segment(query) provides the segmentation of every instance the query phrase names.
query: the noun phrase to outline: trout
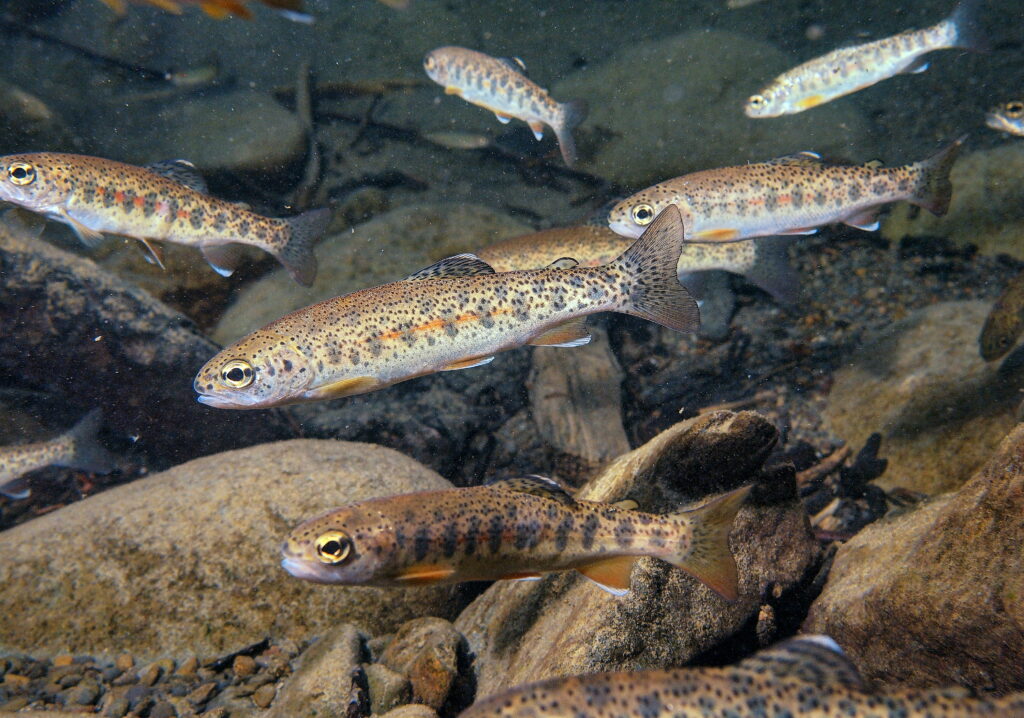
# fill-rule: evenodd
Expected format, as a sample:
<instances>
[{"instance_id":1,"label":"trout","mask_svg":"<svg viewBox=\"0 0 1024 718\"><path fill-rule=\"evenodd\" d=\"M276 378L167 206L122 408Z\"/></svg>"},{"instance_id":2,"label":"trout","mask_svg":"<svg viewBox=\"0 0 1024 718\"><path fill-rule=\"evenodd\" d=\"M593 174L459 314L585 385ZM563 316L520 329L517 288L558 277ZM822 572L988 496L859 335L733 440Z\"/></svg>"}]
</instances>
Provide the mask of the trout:
<instances>
[{"instance_id":1,"label":"trout","mask_svg":"<svg viewBox=\"0 0 1024 718\"><path fill-rule=\"evenodd\" d=\"M1007 354L1016 343L1024 329L1024 271L1013 277L993 305L984 323L979 339L980 356L986 361L993 361Z\"/></svg>"},{"instance_id":2,"label":"trout","mask_svg":"<svg viewBox=\"0 0 1024 718\"><path fill-rule=\"evenodd\" d=\"M1024 100L1011 100L993 108L986 115L986 125L990 128L1024 138Z\"/></svg>"}]
</instances>

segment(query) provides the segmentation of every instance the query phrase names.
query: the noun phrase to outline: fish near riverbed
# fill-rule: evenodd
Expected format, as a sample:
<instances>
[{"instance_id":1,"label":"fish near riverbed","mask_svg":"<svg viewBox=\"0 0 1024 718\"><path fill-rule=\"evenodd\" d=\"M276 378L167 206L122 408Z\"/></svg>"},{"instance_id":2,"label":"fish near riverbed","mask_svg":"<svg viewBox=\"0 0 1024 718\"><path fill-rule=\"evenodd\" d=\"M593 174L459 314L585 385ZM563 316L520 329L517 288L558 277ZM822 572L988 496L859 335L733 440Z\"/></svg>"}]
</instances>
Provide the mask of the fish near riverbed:
<instances>
[{"instance_id":1,"label":"fish near riverbed","mask_svg":"<svg viewBox=\"0 0 1024 718\"><path fill-rule=\"evenodd\" d=\"M1024 137L1024 100L1013 100L996 106L986 114L986 125L990 128L1020 137Z\"/></svg>"},{"instance_id":2,"label":"fish near riverbed","mask_svg":"<svg viewBox=\"0 0 1024 718\"><path fill-rule=\"evenodd\" d=\"M576 159L576 148L571 131L584 120L587 112L585 103L578 100L560 103L552 99L548 92L523 75L524 66L519 61L497 58L465 48L449 46L433 50L424 58L424 68L430 79L444 87L446 94L456 95L469 102L493 112L501 123L507 123L513 117L527 123L538 140L542 139L544 125L550 126L555 133L565 165L572 167Z\"/></svg>"},{"instance_id":3,"label":"fish near riverbed","mask_svg":"<svg viewBox=\"0 0 1024 718\"><path fill-rule=\"evenodd\" d=\"M135 4L142 4L156 7L175 14L181 14L184 6L197 5L208 15L216 19L224 19L232 15L246 19L252 19L252 14L246 5L247 0L129 0ZM259 0L265 5L278 11L286 18L306 24L312 23L312 17L303 12L303 0ZM127 11L128 0L100 0L118 14L123 16Z\"/></svg>"},{"instance_id":4,"label":"fish near riverbed","mask_svg":"<svg viewBox=\"0 0 1024 718\"><path fill-rule=\"evenodd\" d=\"M609 228L625 236L637 237L659 212L673 203L681 210L688 240L703 242L730 242L762 236L812 234L825 224L842 223L872 232L878 227L877 214L883 205L904 200L942 216L948 209L953 189L948 176L965 137L961 137L928 159L908 165L886 168L873 163L862 165L830 164L814 153L804 152L763 162L696 172L653 185L615 204L609 215Z\"/></svg>"},{"instance_id":5,"label":"fish near riverbed","mask_svg":"<svg viewBox=\"0 0 1024 718\"><path fill-rule=\"evenodd\" d=\"M32 471L49 466L59 466L96 473L109 473L116 467L116 461L98 442L97 435L101 425L102 416L100 409L95 409L82 418L71 430L51 440L19 445L0 447L0 494L13 499L27 498L31 493L23 477Z\"/></svg>"},{"instance_id":6,"label":"fish near riverbed","mask_svg":"<svg viewBox=\"0 0 1024 718\"><path fill-rule=\"evenodd\" d=\"M574 569L612 593L621 595L629 591L632 566L639 556L654 556L690 573L728 601L737 600L737 569L727 543L733 520L751 487L742 487L695 508L665 515L657 515L573 498L551 480L529 476L476 487L414 493L374 499L334 509L297 527L282 545L283 567L295 577L319 583L388 586L403 586L481 580L538 578L544 573Z\"/></svg>"},{"instance_id":7,"label":"fish near riverbed","mask_svg":"<svg viewBox=\"0 0 1024 718\"><path fill-rule=\"evenodd\" d=\"M162 267L159 248L152 241L164 241L199 248L210 265L223 276L229 276L241 261L237 245L255 246L273 255L302 286L312 285L317 266L312 247L316 239L325 231L331 215L327 209L313 210L289 219L268 218L207 194L205 183L189 162L178 160L142 167L91 156L55 153L31 153L0 157L0 199L69 225L84 244L94 246L107 232L140 240Z\"/></svg>"},{"instance_id":8,"label":"fish near riverbed","mask_svg":"<svg viewBox=\"0 0 1024 718\"><path fill-rule=\"evenodd\" d=\"M979 339L980 356L987 362L996 360L1007 354L1024 332L1024 271L1013 277L993 305L984 323Z\"/></svg>"},{"instance_id":9,"label":"fish near riverbed","mask_svg":"<svg viewBox=\"0 0 1024 718\"><path fill-rule=\"evenodd\" d=\"M216 355L200 371L193 384L201 403L220 408L251 409L352 396L434 372L469 368L490 362L496 353L527 344L542 346L577 346L589 342L585 316L606 311L631 314L679 331L696 331L700 324L697 304L677 279L676 267L683 240L683 227L678 210L671 206L651 224L638 241L612 262L596 267L579 267L574 260L563 260L545 269L500 273L473 255L459 255L445 259L403 280L330 299L294 312L239 340Z\"/></svg>"},{"instance_id":10,"label":"fish near riverbed","mask_svg":"<svg viewBox=\"0 0 1024 718\"><path fill-rule=\"evenodd\" d=\"M971 718L982 715L991 718L1024 718L1024 696L1020 693L999 698L973 697L962 688L938 689L899 689L876 693L868 691L855 667L828 636L808 635L785 641L731 666L601 673L547 680L516 687L481 700L462 712L458 718L703 718L717 717L744 718L788 717L793 718L894 718Z\"/></svg>"}]
</instances>

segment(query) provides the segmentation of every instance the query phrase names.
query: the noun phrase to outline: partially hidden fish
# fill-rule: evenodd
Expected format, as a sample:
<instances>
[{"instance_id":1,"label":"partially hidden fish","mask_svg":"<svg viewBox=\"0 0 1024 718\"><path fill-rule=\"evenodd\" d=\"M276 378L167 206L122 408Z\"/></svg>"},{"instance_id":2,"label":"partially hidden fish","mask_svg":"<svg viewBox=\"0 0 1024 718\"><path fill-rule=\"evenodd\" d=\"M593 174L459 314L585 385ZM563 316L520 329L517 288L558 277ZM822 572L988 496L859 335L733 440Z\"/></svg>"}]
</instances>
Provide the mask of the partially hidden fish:
<instances>
[{"instance_id":1,"label":"partially hidden fish","mask_svg":"<svg viewBox=\"0 0 1024 718\"><path fill-rule=\"evenodd\" d=\"M747 116L752 118L773 117L801 112L863 89L901 73L918 73L927 70L929 62L922 56L937 50L955 48L980 50L986 45L974 19L976 0L965 0L958 5L950 16L934 26L919 30L911 30L889 37L855 46L843 47L804 63L780 75L759 92L748 99L744 108Z\"/></svg>"},{"instance_id":2,"label":"partially hidden fish","mask_svg":"<svg viewBox=\"0 0 1024 718\"><path fill-rule=\"evenodd\" d=\"M984 323L979 339L980 356L986 361L993 361L1007 354L1016 343L1024 330L1024 272L1021 272L1012 279L993 305Z\"/></svg>"},{"instance_id":3,"label":"partially hidden fish","mask_svg":"<svg viewBox=\"0 0 1024 718\"><path fill-rule=\"evenodd\" d=\"M261 216L233 203L209 196L205 183L192 164L180 159L142 167L91 156L54 153L33 153L0 157L0 199L69 225L86 246L95 246L106 233L128 236L143 242L157 264L162 265L160 248L152 242L163 241L199 248L210 265L223 276L229 276L241 261L238 245L254 246L273 255L299 284L312 285L317 269L313 243L325 231L331 215L327 209L312 210L293 218L278 219Z\"/></svg>"},{"instance_id":4,"label":"partially hidden fish","mask_svg":"<svg viewBox=\"0 0 1024 718\"><path fill-rule=\"evenodd\" d=\"M443 260L400 281L330 299L292 313L247 336L218 353L200 371L193 384L201 403L220 408L259 408L362 394L433 372L468 368L489 363L497 352L528 344L546 346L577 346L590 341L584 317L597 312L610 311L636 315L679 331L696 331L700 324L696 302L678 281L676 267L684 234L679 212L673 206L655 220L639 240L612 262L596 267L580 267L571 259L544 269L499 273L474 255L457 255Z\"/></svg>"},{"instance_id":5,"label":"partially hidden fish","mask_svg":"<svg viewBox=\"0 0 1024 718\"><path fill-rule=\"evenodd\" d=\"M0 494L13 499L25 499L31 494L24 476L32 471L49 466L57 466L104 474L113 471L117 461L98 442L97 435L102 423L101 410L95 409L82 418L71 430L51 440L20 445L0 447Z\"/></svg>"},{"instance_id":6,"label":"partially hidden fish","mask_svg":"<svg viewBox=\"0 0 1024 718\"><path fill-rule=\"evenodd\" d=\"M1013 100L994 107L986 115L986 125L990 128L1017 136L1024 137L1024 100Z\"/></svg>"},{"instance_id":7,"label":"partially hidden fish","mask_svg":"<svg viewBox=\"0 0 1024 718\"><path fill-rule=\"evenodd\" d=\"M198 6L208 15L216 19L224 19L232 15L246 19L252 19L252 14L246 5L247 0L130 0L133 4L143 4L153 6L174 14L181 14L185 6ZM258 0L265 5L276 10L286 18L305 24L311 23L313 19L303 11L303 0ZM127 13L128 0L100 0L120 16Z\"/></svg>"},{"instance_id":8,"label":"partially hidden fish","mask_svg":"<svg viewBox=\"0 0 1024 718\"><path fill-rule=\"evenodd\" d=\"M424 68L430 79L444 87L446 94L454 94L471 103L493 112L500 122L507 123L514 117L527 123L538 140L542 139L544 125L551 127L555 134L566 166L574 166L577 152L571 131L584 120L587 112L586 104L578 100L560 103L552 99L548 93L523 74L524 67L519 60L495 58L480 52L460 47L449 46L436 49L427 54L424 60Z\"/></svg>"},{"instance_id":9,"label":"partially hidden fish","mask_svg":"<svg viewBox=\"0 0 1024 718\"><path fill-rule=\"evenodd\" d=\"M298 526L282 545L282 566L296 577L320 583L386 586L401 586L481 580L540 578L541 574L574 569L612 593L622 595L629 590L632 567L639 556L654 556L690 573L727 600L735 601L738 594L737 569L727 543L732 522L751 487L737 489L698 507L662 516L573 498L550 479L529 477L474 487L415 493L373 499L335 509Z\"/></svg>"},{"instance_id":10,"label":"partially hidden fish","mask_svg":"<svg viewBox=\"0 0 1024 718\"><path fill-rule=\"evenodd\" d=\"M793 718L970 718L975 717L1024 718L1024 693L988 698L971 696L964 688L902 689L873 692L866 687L857 670L831 638L821 635L807 635L785 641L731 666L598 673L582 676L552 679L519 686L479 701L461 713L460 718L705 718L715 717L744 718L788 717Z\"/></svg>"},{"instance_id":11,"label":"partially hidden fish","mask_svg":"<svg viewBox=\"0 0 1024 718\"><path fill-rule=\"evenodd\" d=\"M683 245L677 266L679 281L695 294L695 273L711 270L722 270L741 275L783 304L793 304L799 296L799 277L789 264L787 239L774 237L739 243L704 243L688 242ZM582 266L594 266L607 263L624 252L636 240L616 234L605 226L581 225L546 230L501 241L478 251L477 255L499 272L545 267L563 257L575 259Z\"/></svg>"},{"instance_id":12,"label":"partially hidden fish","mask_svg":"<svg viewBox=\"0 0 1024 718\"><path fill-rule=\"evenodd\" d=\"M703 242L730 242L760 236L814 234L820 226L838 222L869 231L878 229L877 213L884 204L905 200L941 216L947 211L952 193L949 173L965 137L961 137L928 159L908 165L888 168L872 163L864 165L830 164L808 151L764 162L695 172L651 186L614 205L609 215L609 227L624 236L638 236L664 207L675 204L682 213L688 239Z\"/></svg>"}]
</instances>

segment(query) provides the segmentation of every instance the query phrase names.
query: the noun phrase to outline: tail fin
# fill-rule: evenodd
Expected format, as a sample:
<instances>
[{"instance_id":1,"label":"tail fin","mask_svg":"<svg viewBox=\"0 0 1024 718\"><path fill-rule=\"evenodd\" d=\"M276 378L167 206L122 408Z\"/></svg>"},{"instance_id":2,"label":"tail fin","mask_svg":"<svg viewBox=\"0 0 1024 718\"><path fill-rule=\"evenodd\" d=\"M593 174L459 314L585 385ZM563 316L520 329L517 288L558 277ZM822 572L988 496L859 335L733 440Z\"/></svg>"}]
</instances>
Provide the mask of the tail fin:
<instances>
[{"instance_id":1,"label":"tail fin","mask_svg":"<svg viewBox=\"0 0 1024 718\"><path fill-rule=\"evenodd\" d=\"M561 104L562 115L559 123L553 127L564 161L568 167L573 167L577 159L576 145L571 131L585 120L589 108L584 100L574 100Z\"/></svg>"},{"instance_id":2,"label":"tail fin","mask_svg":"<svg viewBox=\"0 0 1024 718\"><path fill-rule=\"evenodd\" d=\"M952 27L955 35L951 46L976 51L989 51L990 44L985 36L984 31L977 19L979 0L961 0L945 22Z\"/></svg>"},{"instance_id":3,"label":"tail fin","mask_svg":"<svg viewBox=\"0 0 1024 718\"><path fill-rule=\"evenodd\" d=\"M323 208L308 211L300 215L284 220L288 226L289 236L284 246L277 252L276 257L288 271L294 280L304 286L311 286L317 274L317 263L313 250L314 243L326 230L331 218L330 209Z\"/></svg>"},{"instance_id":4,"label":"tail fin","mask_svg":"<svg viewBox=\"0 0 1024 718\"><path fill-rule=\"evenodd\" d=\"M79 421L65 436L71 440L73 451L70 457L60 461L57 465L98 473L110 473L116 466L116 459L99 444L97 436L102 422L102 413L100 409L94 409Z\"/></svg>"},{"instance_id":5,"label":"tail fin","mask_svg":"<svg viewBox=\"0 0 1024 718\"><path fill-rule=\"evenodd\" d=\"M629 286L628 295L616 311L637 316L681 332L696 332L700 325L699 310L696 301L679 282L677 268L684 240L684 228L678 208L670 204L649 226L630 248L606 267L613 272L622 272Z\"/></svg>"},{"instance_id":6,"label":"tail fin","mask_svg":"<svg viewBox=\"0 0 1024 718\"><path fill-rule=\"evenodd\" d=\"M918 179L914 193L907 199L912 203L928 210L938 216L944 215L948 209L952 194L952 186L949 175L958 153L967 135L963 135L945 148L926 160L916 163L911 167L918 172Z\"/></svg>"},{"instance_id":7,"label":"tail fin","mask_svg":"<svg viewBox=\"0 0 1024 718\"><path fill-rule=\"evenodd\" d=\"M789 263L788 248L792 241L790 238L776 237L768 237L749 240L755 243L755 263L743 273L748 281L771 295L777 302L787 305L795 304L800 297L800 276Z\"/></svg>"},{"instance_id":8,"label":"tail fin","mask_svg":"<svg viewBox=\"0 0 1024 718\"><path fill-rule=\"evenodd\" d=\"M728 546L728 537L736 514L751 489L748 485L721 496L698 508L674 514L684 520L691 526L692 540L683 552L661 558L688 572L730 602L736 602L738 595L737 566Z\"/></svg>"}]
</instances>

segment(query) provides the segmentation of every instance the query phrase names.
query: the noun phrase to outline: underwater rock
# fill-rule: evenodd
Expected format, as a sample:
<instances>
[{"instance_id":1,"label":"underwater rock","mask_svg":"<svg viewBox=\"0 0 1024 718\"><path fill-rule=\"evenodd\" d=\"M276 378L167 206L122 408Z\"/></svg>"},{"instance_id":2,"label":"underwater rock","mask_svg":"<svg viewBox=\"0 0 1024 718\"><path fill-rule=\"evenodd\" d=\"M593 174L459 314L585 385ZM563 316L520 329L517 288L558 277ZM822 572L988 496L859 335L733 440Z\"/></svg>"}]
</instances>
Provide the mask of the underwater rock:
<instances>
[{"instance_id":1,"label":"underwater rock","mask_svg":"<svg viewBox=\"0 0 1024 718\"><path fill-rule=\"evenodd\" d=\"M731 543L740 578L740 599L732 606L694 579L659 560L643 557L633 571L631 591L616 598L572 572L548 576L536 582L501 581L493 585L464 610L455 622L475 656L478 699L517 684L557 676L615 669L629 670L680 665L742 630L751 630L763 596L775 592L780 596L802 579L816 562L820 551L810 532L805 512L796 497L793 472L777 473L759 483L734 522ZM718 411L677 424L643 446L620 457L580 490L578 498L603 501L636 500L643 511L665 512L702 499L710 493L732 489L762 477L761 466L778 437L774 426L755 413Z\"/></svg>"},{"instance_id":2,"label":"underwater rock","mask_svg":"<svg viewBox=\"0 0 1024 718\"><path fill-rule=\"evenodd\" d=\"M769 44L747 35L704 29L655 40L630 42L605 60L586 67L551 88L554 98L585 97L591 109L588 118L576 133L581 152L579 168L626 185L643 186L694 171L763 160L805 149L842 157L857 153L849 159L871 159L874 150L863 118L851 104L828 104L806 113L768 120L747 118L742 111L746 99L758 89L761 78L769 78L793 66L793 58Z\"/></svg>"},{"instance_id":3,"label":"underwater rock","mask_svg":"<svg viewBox=\"0 0 1024 718\"><path fill-rule=\"evenodd\" d=\"M0 586L0 650L47 652L64 651L114 655L126 651L141 656L223 654L272 636L302 641L344 620L370 632L387 632L415 616L446 616L457 610L451 586L393 590L316 585L293 578L279 567L281 539L298 523L334 506L393 493L449 488L452 484L409 458L380 446L328 441L292 440L209 456L107 491L0 533ZM61 547L58 561L49 547Z\"/></svg>"},{"instance_id":4,"label":"underwater rock","mask_svg":"<svg viewBox=\"0 0 1024 718\"><path fill-rule=\"evenodd\" d=\"M431 617L412 619L400 627L380 657L380 663L407 677L412 685L412 701L426 706L438 711L445 703L458 676L459 652L465 653L464 639L447 620Z\"/></svg>"},{"instance_id":5,"label":"underwater rock","mask_svg":"<svg viewBox=\"0 0 1024 718\"><path fill-rule=\"evenodd\" d=\"M37 238L13 222L0 222L0 274L4 283L0 296L0 374L11 385L61 396L84 411L101 405L104 410L104 425L109 432L138 437L134 446L158 463L167 465L210 453L285 437L290 432L276 414L264 414L257 423L232 412L213 411L196 403L191 387L195 371L218 350L188 319L176 313L141 290L108 273L89 260L61 250ZM168 430L167 418L174 416L173 432Z\"/></svg>"},{"instance_id":6,"label":"underwater rock","mask_svg":"<svg viewBox=\"0 0 1024 718\"><path fill-rule=\"evenodd\" d=\"M406 677L382 664L376 663L364 666L372 713L379 715L385 713L399 706L410 702L411 696L411 683Z\"/></svg>"},{"instance_id":7,"label":"underwater rock","mask_svg":"<svg viewBox=\"0 0 1024 718\"><path fill-rule=\"evenodd\" d=\"M481 206L457 204L425 204L401 207L343 233L332 235L318 245L316 251L319 267L314 285L306 289L289 280L286 272L274 271L241 291L212 334L216 340L226 345L296 309L361 289L398 280L447 256L475 250L501 239L528 232L530 228L503 214Z\"/></svg>"},{"instance_id":8,"label":"underwater rock","mask_svg":"<svg viewBox=\"0 0 1024 718\"><path fill-rule=\"evenodd\" d=\"M1018 425L1001 443L990 460L956 492L933 499L913 511L871 524L838 549L826 586L813 605L803 628L810 632L826 632L841 645L865 677L880 684L925 687L959 684L978 690L1004 692L1024 690L1024 632L1024 556L1020 549L1024 539L1024 426Z\"/></svg>"},{"instance_id":9,"label":"underwater rock","mask_svg":"<svg viewBox=\"0 0 1024 718\"><path fill-rule=\"evenodd\" d=\"M363 637L355 626L345 623L334 627L303 654L297 668L284 684L266 718L292 718L296 716L324 715L335 716L345 715L351 692L349 676L358 668L363 657Z\"/></svg>"},{"instance_id":10,"label":"underwater rock","mask_svg":"<svg viewBox=\"0 0 1024 718\"><path fill-rule=\"evenodd\" d=\"M1019 239L1024 232L1024 184L1020 179L1024 174L1024 145L1018 141L1010 141L996 147L961 156L952 169L951 178L954 190L949 212L940 218L904 203L895 206L882 225L882 234L887 239L898 241L904 237L936 236L950 239L961 245L975 245L981 253L992 254L1005 253L1024 260L1024 246Z\"/></svg>"},{"instance_id":11,"label":"underwater rock","mask_svg":"<svg viewBox=\"0 0 1024 718\"><path fill-rule=\"evenodd\" d=\"M998 363L986 364L978 355L977 338L990 306L982 301L944 302L918 310L873 336L838 370L823 414L833 433L855 446L863 444L873 432L882 434L881 453L888 461L888 469L875 483L885 489L902 488L932 495L960 486L989 455L1015 423L1014 413L1019 397L1017 389L1024 381L1019 371L1000 370Z\"/></svg>"},{"instance_id":12,"label":"underwater rock","mask_svg":"<svg viewBox=\"0 0 1024 718\"><path fill-rule=\"evenodd\" d=\"M437 712L426 706L421 704L408 704L396 708L386 713L382 718L437 718Z\"/></svg>"}]
</instances>

